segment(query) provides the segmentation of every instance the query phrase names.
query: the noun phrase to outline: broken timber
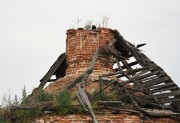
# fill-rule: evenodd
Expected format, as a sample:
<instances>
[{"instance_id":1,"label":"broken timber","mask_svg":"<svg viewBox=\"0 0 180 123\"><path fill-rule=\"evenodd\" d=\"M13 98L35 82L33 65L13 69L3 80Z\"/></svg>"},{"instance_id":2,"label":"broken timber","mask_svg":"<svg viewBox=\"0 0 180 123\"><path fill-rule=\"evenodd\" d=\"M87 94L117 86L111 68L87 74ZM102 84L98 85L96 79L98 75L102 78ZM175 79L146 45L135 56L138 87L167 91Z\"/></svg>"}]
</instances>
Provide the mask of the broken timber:
<instances>
[{"instance_id":1,"label":"broken timber","mask_svg":"<svg viewBox=\"0 0 180 123\"><path fill-rule=\"evenodd\" d=\"M52 81L54 81L59 78L65 76L65 71L67 67L66 62L66 56L64 52L63 54L61 54L55 62L50 68L48 72L46 74L40 81L41 82L38 88L40 90L42 90L46 83ZM54 80L49 79L54 75L56 75L56 79Z\"/></svg>"},{"instance_id":2,"label":"broken timber","mask_svg":"<svg viewBox=\"0 0 180 123\"><path fill-rule=\"evenodd\" d=\"M77 85L78 90L77 95L78 99L86 111L88 111L91 115L92 120L93 118L93 123L98 123L97 118L96 120L96 116L91 105L91 104L85 91L83 88L82 89L78 83Z\"/></svg>"},{"instance_id":3,"label":"broken timber","mask_svg":"<svg viewBox=\"0 0 180 123\"><path fill-rule=\"evenodd\" d=\"M76 84L77 88L77 94L76 94L78 99L80 103L83 107L85 110L89 112L91 117L93 121L93 123L98 123L97 119L92 107L88 97L85 90L86 82L89 76L93 71L93 69L95 62L97 59L99 54L99 50L97 50L94 55L91 61L89 66L86 71L82 74L71 84L66 88L69 89L73 88ZM79 85L82 83L83 84L83 88Z\"/></svg>"},{"instance_id":4,"label":"broken timber","mask_svg":"<svg viewBox=\"0 0 180 123\"><path fill-rule=\"evenodd\" d=\"M73 87L78 83L84 81L86 81L89 76L93 71L93 69L95 62L97 59L99 54L99 50L97 50L94 54L94 55L91 62L90 63L90 64L85 72L82 74L77 78L76 79L75 81L70 84L67 88L67 89L71 89Z\"/></svg>"},{"instance_id":5,"label":"broken timber","mask_svg":"<svg viewBox=\"0 0 180 123\"><path fill-rule=\"evenodd\" d=\"M143 105L141 104L149 105L149 107L154 108L162 109L166 108L170 110L171 110L172 107L175 111L175 112L179 112L180 110L180 109L174 109L174 107L179 107L180 103L180 89L161 67L160 67L152 61L138 49L140 47L146 44L139 45L136 47L127 41L121 36L117 30L112 30L115 36L115 38L112 43L116 44L114 48L112 44L108 44L104 47L105 51L111 54L115 57L115 61L118 67L114 70L117 72L102 75L98 76L104 78L102 77L112 76L114 75L121 80L122 77L126 77L126 80L123 82L118 82L117 80L114 82L118 83L114 88L117 90L120 97L117 101L123 101L124 99L131 100L132 104L134 105L136 109L145 113L148 115L157 116L163 116L178 115L179 117L179 113L163 114L164 113L156 114L157 110L154 114L151 112L148 111L150 110L145 110ZM130 58L133 58L137 61L135 61L128 63ZM110 85L106 85L108 86L103 89L106 89ZM133 67L136 65L136 68Z\"/></svg>"}]
</instances>

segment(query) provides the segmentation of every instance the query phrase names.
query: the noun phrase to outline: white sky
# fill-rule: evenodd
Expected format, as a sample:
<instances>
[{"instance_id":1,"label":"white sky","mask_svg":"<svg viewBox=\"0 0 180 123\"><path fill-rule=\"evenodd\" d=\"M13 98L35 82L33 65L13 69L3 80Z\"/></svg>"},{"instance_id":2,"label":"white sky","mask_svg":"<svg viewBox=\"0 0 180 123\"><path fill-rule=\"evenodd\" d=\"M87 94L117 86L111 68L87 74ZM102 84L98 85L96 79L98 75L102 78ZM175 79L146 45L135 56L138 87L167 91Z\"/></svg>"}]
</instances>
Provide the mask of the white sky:
<instances>
[{"instance_id":1,"label":"white sky","mask_svg":"<svg viewBox=\"0 0 180 123\"><path fill-rule=\"evenodd\" d=\"M143 49L146 55L165 70L178 85L180 85L180 40L180 0L0 0L0 74L0 102L4 94L8 96L9 89L13 99L16 93L21 98L22 87L26 85L27 92L30 93L34 87L39 86L39 81L45 74L61 53L65 52L66 30L71 27L76 27L75 21L77 17L82 20L81 25L90 18L95 23L101 20L102 15L108 15L110 18L110 23L108 27L114 29L118 29L121 34L129 41L134 44L143 43L148 43Z\"/></svg>"}]
</instances>

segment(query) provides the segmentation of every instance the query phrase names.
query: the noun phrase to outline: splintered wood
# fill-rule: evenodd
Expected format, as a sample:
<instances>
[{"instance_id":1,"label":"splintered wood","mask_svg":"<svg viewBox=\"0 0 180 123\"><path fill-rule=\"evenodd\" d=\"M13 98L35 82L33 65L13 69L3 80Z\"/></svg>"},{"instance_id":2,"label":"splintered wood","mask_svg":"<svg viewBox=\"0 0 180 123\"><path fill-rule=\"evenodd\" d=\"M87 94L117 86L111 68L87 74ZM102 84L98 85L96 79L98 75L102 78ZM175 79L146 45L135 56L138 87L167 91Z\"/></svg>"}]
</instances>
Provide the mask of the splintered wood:
<instances>
[{"instance_id":1,"label":"splintered wood","mask_svg":"<svg viewBox=\"0 0 180 123\"><path fill-rule=\"evenodd\" d=\"M158 116L180 116L180 89L167 74L165 71L152 61L144 54L138 49L138 48L146 44L141 44L136 47L122 37L117 30L112 30L115 36L115 46L108 44L104 47L105 51L113 55L117 66L114 73L105 74L98 76L102 78L115 75L118 79L109 81L117 84L111 85L117 92L118 96L117 101L123 101L121 107L121 111L123 107L127 102L132 104L134 109L144 113L145 115ZM99 103L99 105L105 105L104 108L108 107L108 109L115 110L116 105L109 102L105 102L103 103ZM131 60L128 60L132 58L136 60L132 62ZM122 83L122 78L127 78L123 81ZM148 109L153 109L151 111ZM116 110L119 111L120 109Z\"/></svg>"}]
</instances>

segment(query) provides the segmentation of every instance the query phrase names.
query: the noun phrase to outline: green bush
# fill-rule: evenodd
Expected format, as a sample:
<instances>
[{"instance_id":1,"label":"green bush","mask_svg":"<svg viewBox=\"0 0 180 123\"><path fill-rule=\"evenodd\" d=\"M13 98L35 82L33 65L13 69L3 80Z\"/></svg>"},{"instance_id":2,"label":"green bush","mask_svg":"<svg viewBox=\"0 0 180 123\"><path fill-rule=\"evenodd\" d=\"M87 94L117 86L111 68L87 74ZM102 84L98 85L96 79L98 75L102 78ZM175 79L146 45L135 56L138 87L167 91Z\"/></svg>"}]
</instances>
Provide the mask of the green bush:
<instances>
[{"instance_id":1,"label":"green bush","mask_svg":"<svg viewBox=\"0 0 180 123\"><path fill-rule=\"evenodd\" d=\"M66 90L68 89L64 89L64 90L60 92L57 96L58 111L59 113L63 115L72 113L73 111L73 109L71 97L70 93Z\"/></svg>"},{"instance_id":2,"label":"green bush","mask_svg":"<svg viewBox=\"0 0 180 123\"><path fill-rule=\"evenodd\" d=\"M94 91L93 94L93 100L96 101L105 101L109 100L109 98L105 92L104 91L98 92L101 90L98 89Z\"/></svg>"},{"instance_id":3,"label":"green bush","mask_svg":"<svg viewBox=\"0 0 180 123\"><path fill-rule=\"evenodd\" d=\"M111 94L106 94L108 93L104 90L103 89L103 82L102 78L99 78L99 89L96 89L93 94L93 100L96 101L105 101L112 100L115 96L113 92L109 93Z\"/></svg>"},{"instance_id":4,"label":"green bush","mask_svg":"<svg viewBox=\"0 0 180 123\"><path fill-rule=\"evenodd\" d=\"M15 123L13 122L22 123L31 123L31 121L35 119L39 114L39 113L38 109L31 109L27 110L21 109L13 111L8 110L10 109L5 108L1 108L0 111L0 123Z\"/></svg>"},{"instance_id":5,"label":"green bush","mask_svg":"<svg viewBox=\"0 0 180 123\"><path fill-rule=\"evenodd\" d=\"M94 100L98 101L99 100L104 101L102 100L107 100L107 98L108 98L106 93L103 89L103 82L102 78L99 78L99 89L94 91L94 92L93 96ZM96 93L100 92L99 93L99 94Z\"/></svg>"},{"instance_id":6,"label":"green bush","mask_svg":"<svg viewBox=\"0 0 180 123\"><path fill-rule=\"evenodd\" d=\"M44 92L45 91L41 91L37 98L38 101L48 101L53 99L52 95Z\"/></svg>"},{"instance_id":7,"label":"green bush","mask_svg":"<svg viewBox=\"0 0 180 123\"><path fill-rule=\"evenodd\" d=\"M10 112L8 108L0 108L0 123L9 123L10 121L11 116L12 118L12 113Z\"/></svg>"},{"instance_id":8,"label":"green bush","mask_svg":"<svg viewBox=\"0 0 180 123\"><path fill-rule=\"evenodd\" d=\"M19 120L17 121L23 123L28 123L32 121L33 120L38 117L39 113L38 109L32 109L28 110L20 109L21 110L16 110L14 113L15 118Z\"/></svg>"}]
</instances>

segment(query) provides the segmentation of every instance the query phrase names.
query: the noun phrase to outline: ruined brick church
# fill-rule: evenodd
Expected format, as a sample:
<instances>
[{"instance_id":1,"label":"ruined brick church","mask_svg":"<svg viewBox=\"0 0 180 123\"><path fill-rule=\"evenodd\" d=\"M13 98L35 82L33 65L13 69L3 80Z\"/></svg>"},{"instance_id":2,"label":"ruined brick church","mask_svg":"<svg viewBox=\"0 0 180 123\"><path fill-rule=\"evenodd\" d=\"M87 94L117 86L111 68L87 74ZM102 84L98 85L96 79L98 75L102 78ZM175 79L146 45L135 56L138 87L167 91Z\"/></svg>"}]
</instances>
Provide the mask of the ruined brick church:
<instances>
[{"instance_id":1,"label":"ruined brick church","mask_svg":"<svg viewBox=\"0 0 180 123\"><path fill-rule=\"evenodd\" d=\"M55 95L64 89L68 89L73 96L78 99L81 105L89 112L90 116L86 115L78 116L80 115L71 115L63 117L61 116L51 116L50 120L47 117L46 121L52 120L59 122L71 122L75 123L82 122L82 123L86 122L117 123L137 123L141 122L164 123L176 123L180 122L179 118L180 116L180 89L160 66L156 64L145 55L140 49L144 44L140 44L135 46L123 38L123 37L117 30L113 30L109 28L99 28L91 30L86 30L82 28L72 29L67 30L66 48L66 52L60 55L58 59L54 63L49 70L41 80L38 89L43 90L48 93L54 94ZM107 92L109 94L114 93L116 98L112 100L101 101L97 102L97 105L99 113L94 112L91 105L91 100L89 95L91 95L100 88L100 82L101 81L102 86L100 91L96 93L98 95L102 90ZM47 87L43 88L47 83L51 83ZM52 75L57 78L52 79Z\"/></svg>"}]
</instances>

